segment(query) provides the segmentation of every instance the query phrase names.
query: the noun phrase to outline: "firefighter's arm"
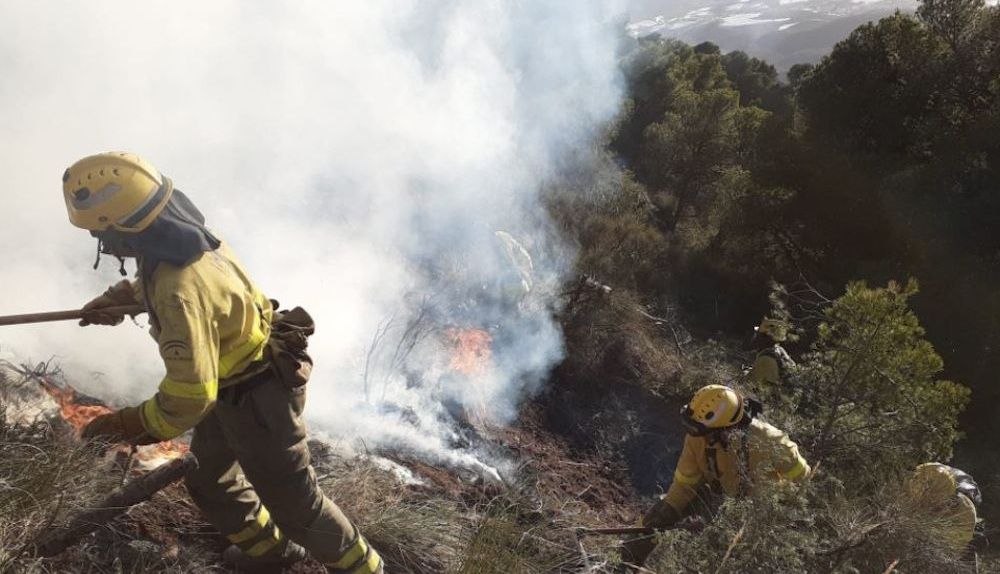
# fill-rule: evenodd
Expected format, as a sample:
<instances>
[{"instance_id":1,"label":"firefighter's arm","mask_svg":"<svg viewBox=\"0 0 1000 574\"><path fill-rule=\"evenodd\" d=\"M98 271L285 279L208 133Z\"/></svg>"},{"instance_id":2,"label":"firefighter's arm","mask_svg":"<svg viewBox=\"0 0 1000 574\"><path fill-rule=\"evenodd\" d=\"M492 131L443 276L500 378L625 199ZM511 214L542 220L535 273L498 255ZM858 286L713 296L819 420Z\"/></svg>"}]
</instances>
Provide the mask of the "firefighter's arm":
<instances>
[{"instance_id":1,"label":"firefighter's arm","mask_svg":"<svg viewBox=\"0 0 1000 574\"><path fill-rule=\"evenodd\" d=\"M697 464L698 449L694 438L686 436L683 448L675 470L673 480L663 500L679 514L682 514L695 497L698 489L704 482L704 478Z\"/></svg>"},{"instance_id":2,"label":"firefighter's arm","mask_svg":"<svg viewBox=\"0 0 1000 574\"><path fill-rule=\"evenodd\" d=\"M769 449L772 456L771 466L780 478L791 481L803 481L809 476L811 469L804 457L800 453L797 445L785 432L777 431L771 438L772 447Z\"/></svg>"},{"instance_id":3,"label":"firefighter's arm","mask_svg":"<svg viewBox=\"0 0 1000 574\"><path fill-rule=\"evenodd\" d=\"M93 324L108 325L116 325L124 321L124 314L107 312L109 308L139 305L140 299L138 283L123 280L109 288L102 294L96 297L84 305L82 309L82 318L79 325L84 326Z\"/></svg>"},{"instance_id":4,"label":"firefighter's arm","mask_svg":"<svg viewBox=\"0 0 1000 574\"><path fill-rule=\"evenodd\" d=\"M171 293L153 303L160 323L159 349L167 371L155 396L142 404L140 410L143 426L152 435L163 440L174 438L197 424L213 407L217 397L218 377L219 336L213 320L198 303L196 298Z\"/></svg>"}]
</instances>

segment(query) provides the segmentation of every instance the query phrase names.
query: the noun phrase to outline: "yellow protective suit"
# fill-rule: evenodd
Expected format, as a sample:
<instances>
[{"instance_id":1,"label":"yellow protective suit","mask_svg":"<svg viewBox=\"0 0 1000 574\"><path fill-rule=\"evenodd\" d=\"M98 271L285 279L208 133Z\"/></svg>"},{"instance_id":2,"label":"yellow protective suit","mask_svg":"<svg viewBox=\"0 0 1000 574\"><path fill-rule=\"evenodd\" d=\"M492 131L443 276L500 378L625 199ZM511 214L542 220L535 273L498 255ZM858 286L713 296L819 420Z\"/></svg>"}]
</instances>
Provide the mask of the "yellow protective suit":
<instances>
[{"instance_id":1,"label":"yellow protective suit","mask_svg":"<svg viewBox=\"0 0 1000 574\"><path fill-rule=\"evenodd\" d=\"M749 492L755 483L762 481L785 480L799 480L808 475L810 468L799 452L797 445L784 432L761 420L754 418L744 433L731 432L728 445L711 442L708 437L687 435L674 475L674 479L663 500L681 514L696 496L697 489L704 483L717 483L727 495L733 496Z\"/></svg>"},{"instance_id":2,"label":"yellow protective suit","mask_svg":"<svg viewBox=\"0 0 1000 574\"><path fill-rule=\"evenodd\" d=\"M156 394L139 407L144 431L159 439L170 439L194 427L191 448L200 461L199 468L184 479L190 495L209 520L250 558L263 559L281 552L289 538L304 547L331 572L347 574L374 574L382 571L382 559L334 502L322 494L311 464L304 421L305 386L291 387L271 365L272 357L265 353L276 314L270 302L254 284L224 242L218 249L204 252L182 267L160 262L148 280L132 284L137 301L144 301L150 314L151 332L167 370Z\"/></svg>"}]
</instances>

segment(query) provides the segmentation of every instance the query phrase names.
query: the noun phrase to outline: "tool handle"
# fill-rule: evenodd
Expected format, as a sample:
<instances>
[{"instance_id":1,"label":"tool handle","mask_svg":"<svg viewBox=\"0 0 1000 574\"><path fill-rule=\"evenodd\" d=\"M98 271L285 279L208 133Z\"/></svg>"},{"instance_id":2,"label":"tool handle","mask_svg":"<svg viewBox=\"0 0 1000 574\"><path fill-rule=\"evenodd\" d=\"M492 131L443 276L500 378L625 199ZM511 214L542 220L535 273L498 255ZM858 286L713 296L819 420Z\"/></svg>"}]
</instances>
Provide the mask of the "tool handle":
<instances>
[{"instance_id":1,"label":"tool handle","mask_svg":"<svg viewBox=\"0 0 1000 574\"><path fill-rule=\"evenodd\" d=\"M646 527L612 527L610 528L582 528L578 529L578 533L585 535L620 535L631 534L635 535L646 534L651 534L656 531L652 528Z\"/></svg>"},{"instance_id":2,"label":"tool handle","mask_svg":"<svg viewBox=\"0 0 1000 574\"><path fill-rule=\"evenodd\" d=\"M83 309L71 310L14 315L0 316L0 326L5 326L71 320L78 320L83 318ZM110 314L133 315L145 312L145 308L140 304L103 308L99 311Z\"/></svg>"},{"instance_id":3,"label":"tool handle","mask_svg":"<svg viewBox=\"0 0 1000 574\"><path fill-rule=\"evenodd\" d=\"M75 516L68 526L47 531L34 549L37 555L47 557L56 556L75 544L83 537L128 511L132 506L149 500L154 494L199 468L198 460L193 453L188 452L182 456L159 466L148 473L136 478L114 491L94 508L86 510Z\"/></svg>"}]
</instances>

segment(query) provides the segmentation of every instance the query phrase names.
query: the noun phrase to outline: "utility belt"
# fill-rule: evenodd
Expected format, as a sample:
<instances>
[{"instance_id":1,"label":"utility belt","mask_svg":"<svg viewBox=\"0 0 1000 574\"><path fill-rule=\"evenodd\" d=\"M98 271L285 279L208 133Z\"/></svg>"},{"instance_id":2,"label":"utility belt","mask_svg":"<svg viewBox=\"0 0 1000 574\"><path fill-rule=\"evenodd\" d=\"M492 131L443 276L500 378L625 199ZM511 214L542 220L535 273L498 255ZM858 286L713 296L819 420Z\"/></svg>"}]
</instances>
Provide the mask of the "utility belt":
<instances>
[{"instance_id":1,"label":"utility belt","mask_svg":"<svg viewBox=\"0 0 1000 574\"><path fill-rule=\"evenodd\" d=\"M290 389L298 389L307 383L311 374L313 362L307 351L308 339L315 331L315 324L310 315L301 306L282 312L277 311L279 302L272 300L272 305L275 310L269 339L265 347L263 359L249 366L232 382L219 392L220 399L236 402L243 396L274 378Z\"/></svg>"}]
</instances>

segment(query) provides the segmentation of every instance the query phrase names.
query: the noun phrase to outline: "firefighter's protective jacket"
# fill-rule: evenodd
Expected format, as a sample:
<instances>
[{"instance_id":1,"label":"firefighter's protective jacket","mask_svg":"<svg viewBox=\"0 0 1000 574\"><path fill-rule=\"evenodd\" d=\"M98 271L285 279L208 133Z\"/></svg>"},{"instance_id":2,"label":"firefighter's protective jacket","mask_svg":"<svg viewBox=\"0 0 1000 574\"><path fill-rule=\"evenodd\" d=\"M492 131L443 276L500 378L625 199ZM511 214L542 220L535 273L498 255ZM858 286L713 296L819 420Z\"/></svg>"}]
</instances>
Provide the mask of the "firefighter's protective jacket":
<instances>
[{"instance_id":1,"label":"firefighter's protective jacket","mask_svg":"<svg viewBox=\"0 0 1000 574\"><path fill-rule=\"evenodd\" d=\"M262 360L269 336L273 310L270 302L251 281L224 242L218 249L204 252L183 267L161 262L147 281L135 281L136 301L144 301L150 314L151 334L157 343L167 371L155 395L140 406L144 428L152 435L163 440L174 438L197 424L214 406L218 391L265 367Z\"/></svg>"},{"instance_id":2,"label":"firefighter's protective jacket","mask_svg":"<svg viewBox=\"0 0 1000 574\"><path fill-rule=\"evenodd\" d=\"M797 445L782 431L759 419L753 419L744 432L731 432L728 444L715 443L711 437L687 435L675 472L673 482L664 498L677 512L683 512L696 495L696 490L704 483L717 483L726 494L732 496L747 493L760 481L789 480L800 480L809 474L809 466L799 452Z\"/></svg>"},{"instance_id":3,"label":"firefighter's protective jacket","mask_svg":"<svg viewBox=\"0 0 1000 574\"><path fill-rule=\"evenodd\" d=\"M942 520L941 524L944 528L947 542L955 551L956 555L960 556L965 552L975 535L978 517L975 505L969 498L962 494L956 493L941 506Z\"/></svg>"},{"instance_id":4,"label":"firefighter's protective jacket","mask_svg":"<svg viewBox=\"0 0 1000 574\"><path fill-rule=\"evenodd\" d=\"M757 353L753 364L747 374L748 381L758 388L765 386L775 386L780 385L783 372L796 364L781 345L775 344L765 348Z\"/></svg>"}]
</instances>

